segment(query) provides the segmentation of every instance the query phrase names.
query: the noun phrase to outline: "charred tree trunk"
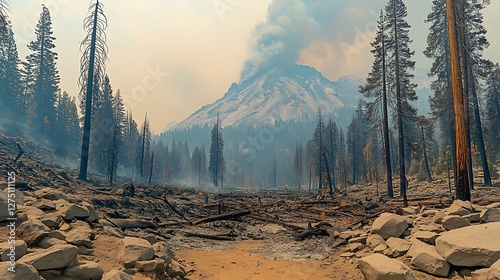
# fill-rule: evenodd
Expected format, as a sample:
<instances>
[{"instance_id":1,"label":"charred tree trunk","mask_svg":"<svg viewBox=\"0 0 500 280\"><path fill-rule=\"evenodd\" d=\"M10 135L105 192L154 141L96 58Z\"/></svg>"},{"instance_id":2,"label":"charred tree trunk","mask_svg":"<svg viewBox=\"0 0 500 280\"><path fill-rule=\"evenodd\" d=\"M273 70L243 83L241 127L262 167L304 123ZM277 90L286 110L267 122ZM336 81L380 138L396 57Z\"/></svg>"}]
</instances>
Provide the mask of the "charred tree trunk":
<instances>
[{"instance_id":1,"label":"charred tree trunk","mask_svg":"<svg viewBox=\"0 0 500 280\"><path fill-rule=\"evenodd\" d=\"M446 0L447 17L448 27L448 33L450 44L450 54L452 85L452 94L454 106L455 131L456 143L456 167L457 179L455 183L457 198L463 200L471 200L467 167L468 166L467 149L466 120L464 98L463 93L461 72L459 50L459 43L457 35L455 9L455 0Z\"/></svg>"}]
</instances>

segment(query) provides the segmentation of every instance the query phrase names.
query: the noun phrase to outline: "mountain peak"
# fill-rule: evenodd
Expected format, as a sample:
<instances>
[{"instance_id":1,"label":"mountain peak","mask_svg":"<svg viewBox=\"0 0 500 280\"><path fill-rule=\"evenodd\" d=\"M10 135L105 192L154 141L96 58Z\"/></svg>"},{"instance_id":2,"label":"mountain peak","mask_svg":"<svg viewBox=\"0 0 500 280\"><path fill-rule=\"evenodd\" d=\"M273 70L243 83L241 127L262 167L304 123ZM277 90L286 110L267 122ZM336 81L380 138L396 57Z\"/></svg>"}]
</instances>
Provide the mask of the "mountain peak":
<instances>
[{"instance_id":1,"label":"mountain peak","mask_svg":"<svg viewBox=\"0 0 500 280\"><path fill-rule=\"evenodd\" d=\"M223 97L212 104L206 105L173 128L184 128L194 125L203 125L211 122L219 111L222 125L255 124L273 123L279 120L284 121L315 118L317 112L320 108L327 113L334 113L335 109L346 107L356 108L359 97L358 89L361 79L351 76L347 76L336 82L330 81L314 68L309 66L294 64L289 64L272 67L262 70L250 78L237 84L233 83L227 92Z\"/></svg>"}]
</instances>

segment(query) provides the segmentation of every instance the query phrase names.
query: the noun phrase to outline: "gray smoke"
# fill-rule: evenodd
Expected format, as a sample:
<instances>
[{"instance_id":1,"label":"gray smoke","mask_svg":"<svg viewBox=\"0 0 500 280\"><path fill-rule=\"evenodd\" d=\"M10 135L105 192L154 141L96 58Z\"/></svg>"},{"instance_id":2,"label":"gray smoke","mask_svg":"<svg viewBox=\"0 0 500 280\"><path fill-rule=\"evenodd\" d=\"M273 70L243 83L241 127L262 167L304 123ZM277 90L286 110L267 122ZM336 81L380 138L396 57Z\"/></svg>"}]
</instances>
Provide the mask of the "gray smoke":
<instances>
[{"instance_id":1,"label":"gray smoke","mask_svg":"<svg viewBox=\"0 0 500 280\"><path fill-rule=\"evenodd\" d=\"M252 40L255 44L249 59L245 63L241 73L241 82L260 72L278 65L283 65L294 63L298 58L300 51L316 40L324 40L332 43L350 41L354 40L354 27L358 26L361 30L368 22L377 20L372 15L378 15L379 11L385 5L385 1L363 0L273 0L268 9L266 22L257 26Z\"/></svg>"}]
</instances>

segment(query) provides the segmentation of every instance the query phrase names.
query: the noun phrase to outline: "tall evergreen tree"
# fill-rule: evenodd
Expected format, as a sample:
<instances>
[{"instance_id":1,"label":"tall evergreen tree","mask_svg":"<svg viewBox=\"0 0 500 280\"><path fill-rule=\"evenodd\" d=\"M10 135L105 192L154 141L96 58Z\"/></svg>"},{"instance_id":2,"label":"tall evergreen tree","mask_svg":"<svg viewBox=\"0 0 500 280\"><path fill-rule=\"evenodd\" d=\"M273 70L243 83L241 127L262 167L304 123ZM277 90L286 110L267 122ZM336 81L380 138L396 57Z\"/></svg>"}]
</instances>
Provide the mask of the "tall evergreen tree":
<instances>
[{"instance_id":1,"label":"tall evergreen tree","mask_svg":"<svg viewBox=\"0 0 500 280\"><path fill-rule=\"evenodd\" d=\"M415 91L416 85L411 82L413 75L409 72L414 69L415 62L411 60L414 53L409 47L412 41L409 37L409 32L410 26L406 20L407 14L407 10L406 6L402 0L390 0L386 8L386 15L388 38L388 43L387 48L390 59L391 71L394 76L394 84L391 84L391 88L396 96L396 105L395 116L397 125L399 152L399 171L401 195L404 201L404 205L407 206L406 192L407 188L407 184L405 158L405 143L407 143L404 128L409 126L409 122L415 121L411 119L416 116L416 110L408 103L417 99Z\"/></svg>"},{"instance_id":2,"label":"tall evergreen tree","mask_svg":"<svg viewBox=\"0 0 500 280\"><path fill-rule=\"evenodd\" d=\"M79 121L76 102L74 97L71 97L65 90L63 93L58 95L56 106L56 116L55 143L59 150L60 155L64 156L68 156L68 152L75 150L80 140L80 130Z\"/></svg>"},{"instance_id":3,"label":"tall evergreen tree","mask_svg":"<svg viewBox=\"0 0 500 280\"><path fill-rule=\"evenodd\" d=\"M483 169L484 186L491 186L491 177L489 169L484 140L481 116L479 108L479 88L482 80L486 78L487 61L483 57L483 51L490 45L486 37L486 30L483 25L483 17L482 10L491 2L488 0L460 0L458 7L459 11L458 15L459 33L459 38L462 42L461 47L462 70L464 77L464 85L466 98L467 103L469 125L469 145L472 140L472 134L474 134L474 140L478 148ZM471 167L469 176L470 184L473 184ZM471 147L469 147L469 153L471 153ZM472 105L471 111L468 109Z\"/></svg>"},{"instance_id":4,"label":"tall evergreen tree","mask_svg":"<svg viewBox=\"0 0 500 280\"><path fill-rule=\"evenodd\" d=\"M432 9L425 22L430 23L429 33L427 39L427 47L424 53L427 57L433 60L429 75L434 78L431 84L431 88L435 94L430 99L430 107L433 115L437 120L439 125L442 142L442 146L447 147L451 147L451 160L455 170L455 161L456 157L455 144L455 129L452 94L451 89L450 47L448 36L448 30L446 6L446 0L433 0ZM456 173L453 174L456 182Z\"/></svg>"},{"instance_id":5,"label":"tall evergreen tree","mask_svg":"<svg viewBox=\"0 0 500 280\"><path fill-rule=\"evenodd\" d=\"M79 83L81 88L80 97L82 103L85 103L83 133L82 147L79 178L86 181L88 167L90 140L92 109L93 91L96 85L100 85L104 78L105 68L105 62L107 58L107 51L105 30L107 27L107 20L103 11L103 5L96 0L96 2L89 7L90 15L84 21L84 28L87 34L82 42L81 47L83 50L83 55L81 59L81 73Z\"/></svg>"},{"instance_id":6,"label":"tall evergreen tree","mask_svg":"<svg viewBox=\"0 0 500 280\"><path fill-rule=\"evenodd\" d=\"M8 25L7 12L9 9L9 1L7 0L0 0L0 44L1 42L8 31Z\"/></svg>"},{"instance_id":7,"label":"tall evergreen tree","mask_svg":"<svg viewBox=\"0 0 500 280\"><path fill-rule=\"evenodd\" d=\"M56 115L55 108L56 96L59 90L59 84L60 78L56 66L57 55L53 50L55 47L50 12L46 6L42 5L42 11L38 23L35 29L36 39L27 46L32 53L27 58L34 79L32 93L31 104L28 105L31 107L30 123L33 131L39 134L44 134L47 139L54 130Z\"/></svg>"},{"instance_id":8,"label":"tall evergreen tree","mask_svg":"<svg viewBox=\"0 0 500 280\"><path fill-rule=\"evenodd\" d=\"M384 149L387 189L387 196L390 198L394 197L392 179L392 173L391 152L389 134L388 100L387 65L387 52L386 43L387 43L384 13L381 10L375 41L371 44L373 49L371 51L375 59L373 63L371 72L369 74L365 85L360 87L360 92L369 100L367 103L367 118L377 125L382 126Z\"/></svg>"},{"instance_id":9,"label":"tall evergreen tree","mask_svg":"<svg viewBox=\"0 0 500 280\"><path fill-rule=\"evenodd\" d=\"M140 129L141 133L140 138L140 147L138 157L138 169L140 178L144 180L147 173L148 167L150 149L151 139L151 133L149 121L146 114L143 124Z\"/></svg>"},{"instance_id":10,"label":"tall evergreen tree","mask_svg":"<svg viewBox=\"0 0 500 280\"><path fill-rule=\"evenodd\" d=\"M486 82L485 109L485 124L487 129L486 131L487 147L490 153L490 160L494 163L498 164L500 161L500 140L500 125L498 125L498 120L500 120L500 67L498 63L494 65L490 65L489 70L489 74Z\"/></svg>"},{"instance_id":11,"label":"tall evergreen tree","mask_svg":"<svg viewBox=\"0 0 500 280\"><path fill-rule=\"evenodd\" d=\"M219 115L217 115L216 122L212 130L211 135L211 144L209 154L210 152L209 166L210 174L212 178L214 187L220 186L222 189L223 185L224 161L224 155L223 151L224 147L224 143L222 135L222 128L221 130Z\"/></svg>"},{"instance_id":12,"label":"tall evergreen tree","mask_svg":"<svg viewBox=\"0 0 500 280\"><path fill-rule=\"evenodd\" d=\"M21 79L20 62L13 32L10 26L6 26L6 36L0 40L0 118L5 117L12 121L16 121L18 122L24 118L24 100Z\"/></svg>"},{"instance_id":13,"label":"tall evergreen tree","mask_svg":"<svg viewBox=\"0 0 500 280\"><path fill-rule=\"evenodd\" d=\"M337 178L336 178L338 154L337 144L338 138L338 129L336 123L330 120L326 128L326 133L327 133L326 137L327 153L327 158L331 180L333 190L338 191L336 184L337 184Z\"/></svg>"}]
</instances>

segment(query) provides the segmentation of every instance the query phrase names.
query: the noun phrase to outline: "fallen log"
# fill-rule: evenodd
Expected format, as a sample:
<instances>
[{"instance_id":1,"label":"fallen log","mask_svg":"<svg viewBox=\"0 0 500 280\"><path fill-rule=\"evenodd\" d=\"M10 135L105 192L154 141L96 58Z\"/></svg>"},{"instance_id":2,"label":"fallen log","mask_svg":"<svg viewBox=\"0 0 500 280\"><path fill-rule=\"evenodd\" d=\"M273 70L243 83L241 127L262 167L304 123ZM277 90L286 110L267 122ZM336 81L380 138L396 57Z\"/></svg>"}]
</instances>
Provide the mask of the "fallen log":
<instances>
[{"instance_id":1,"label":"fallen log","mask_svg":"<svg viewBox=\"0 0 500 280\"><path fill-rule=\"evenodd\" d=\"M247 217L254 219L271 223L280 225L297 231L303 231L304 229L302 227L294 225L289 223L274 219L263 217L254 215L250 215Z\"/></svg>"},{"instance_id":2,"label":"fallen log","mask_svg":"<svg viewBox=\"0 0 500 280\"><path fill-rule=\"evenodd\" d=\"M140 228L144 229L146 228L150 228L154 229L157 228L155 224L149 221L134 219L107 219L108 221L122 229L127 229Z\"/></svg>"},{"instance_id":3,"label":"fallen log","mask_svg":"<svg viewBox=\"0 0 500 280\"><path fill-rule=\"evenodd\" d=\"M174 213L178 215L185 220L191 224L193 224L193 222L188 218L180 212L170 203L166 197L163 197L162 199L169 207Z\"/></svg>"},{"instance_id":4,"label":"fallen log","mask_svg":"<svg viewBox=\"0 0 500 280\"><path fill-rule=\"evenodd\" d=\"M239 211L237 212L236 212L224 214L213 216L208 217L198 220L192 222L193 225L196 225L210 222L224 220L228 220L251 214L251 212L249 211Z\"/></svg>"},{"instance_id":5,"label":"fallen log","mask_svg":"<svg viewBox=\"0 0 500 280\"><path fill-rule=\"evenodd\" d=\"M14 160L14 163L18 163L17 162L21 157L24 153L24 151L20 145L18 144L20 143L16 143L17 148L18 150L18 154Z\"/></svg>"},{"instance_id":6,"label":"fallen log","mask_svg":"<svg viewBox=\"0 0 500 280\"><path fill-rule=\"evenodd\" d=\"M184 232L184 235L187 237L195 237L213 240L224 241L235 241L235 239L234 238L227 235L211 235L195 233L188 232Z\"/></svg>"}]
</instances>

